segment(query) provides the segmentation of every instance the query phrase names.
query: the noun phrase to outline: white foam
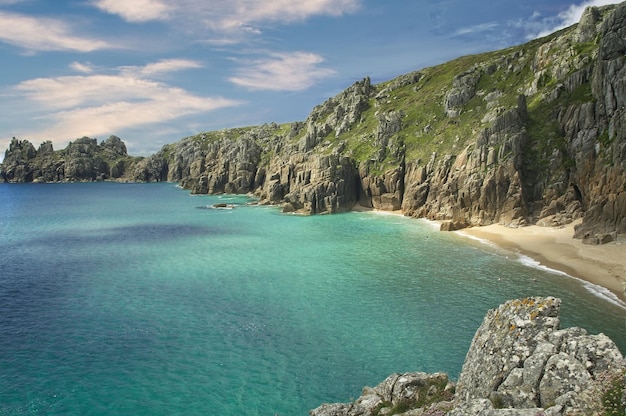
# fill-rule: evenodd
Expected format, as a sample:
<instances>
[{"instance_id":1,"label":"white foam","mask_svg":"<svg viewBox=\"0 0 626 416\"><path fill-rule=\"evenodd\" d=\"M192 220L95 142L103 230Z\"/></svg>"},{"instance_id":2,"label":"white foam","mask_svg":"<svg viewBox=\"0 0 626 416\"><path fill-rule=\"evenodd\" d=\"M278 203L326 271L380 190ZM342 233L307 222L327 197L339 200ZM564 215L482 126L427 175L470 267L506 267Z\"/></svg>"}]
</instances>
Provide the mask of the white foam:
<instances>
[{"instance_id":1,"label":"white foam","mask_svg":"<svg viewBox=\"0 0 626 416\"><path fill-rule=\"evenodd\" d=\"M465 233L462 231L457 231L457 234L469 239L473 240L490 247L493 248L500 249L500 247L496 244L489 240L472 235Z\"/></svg>"},{"instance_id":2,"label":"white foam","mask_svg":"<svg viewBox=\"0 0 626 416\"><path fill-rule=\"evenodd\" d=\"M518 261L524 265L530 267L571 278L577 280L584 288L595 296L624 309L626 309L626 304L613 293L605 287L592 283L574 276L562 271L548 267L533 259L527 256L518 254Z\"/></svg>"},{"instance_id":3,"label":"white foam","mask_svg":"<svg viewBox=\"0 0 626 416\"><path fill-rule=\"evenodd\" d=\"M518 261L524 265L528 267L535 268L540 270L549 272L555 274L572 277L567 273L560 270L554 269L549 267L542 264L538 261L528 256L520 254L516 254L518 255Z\"/></svg>"},{"instance_id":4,"label":"white foam","mask_svg":"<svg viewBox=\"0 0 626 416\"><path fill-rule=\"evenodd\" d=\"M556 274L577 280L584 288L595 296L619 307L626 309L626 303L624 302L611 291L604 287L573 276L563 271L548 267L542 264L538 261L528 256L517 253L517 261L525 266ZM488 240L467 234L460 231L458 234L486 245L495 248L501 248L496 244Z\"/></svg>"},{"instance_id":5,"label":"white foam","mask_svg":"<svg viewBox=\"0 0 626 416\"><path fill-rule=\"evenodd\" d=\"M616 305L622 308L626 309L626 304L616 295L612 292L606 288L583 280L579 279L585 288L596 296L606 300L611 303Z\"/></svg>"}]
</instances>

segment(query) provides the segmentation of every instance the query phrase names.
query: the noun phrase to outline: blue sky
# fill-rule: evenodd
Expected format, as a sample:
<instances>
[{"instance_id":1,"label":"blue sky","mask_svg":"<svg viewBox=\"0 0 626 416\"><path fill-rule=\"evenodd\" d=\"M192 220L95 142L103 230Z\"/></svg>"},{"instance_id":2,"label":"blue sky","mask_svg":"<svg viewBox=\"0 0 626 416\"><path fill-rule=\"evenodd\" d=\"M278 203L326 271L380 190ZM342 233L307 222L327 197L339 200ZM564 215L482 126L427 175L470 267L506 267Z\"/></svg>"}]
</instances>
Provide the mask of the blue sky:
<instances>
[{"instance_id":1,"label":"blue sky","mask_svg":"<svg viewBox=\"0 0 626 416\"><path fill-rule=\"evenodd\" d=\"M131 155L149 155L169 143L200 132L233 127L304 120L313 107L368 75L375 83L467 54L493 50L519 44L577 22L585 6L609 4L615 1L509 0L231 0L0 0L0 159L11 138L28 139L36 146L49 139L58 150L77 137L88 136L104 140L111 134L123 138Z\"/></svg>"}]
</instances>

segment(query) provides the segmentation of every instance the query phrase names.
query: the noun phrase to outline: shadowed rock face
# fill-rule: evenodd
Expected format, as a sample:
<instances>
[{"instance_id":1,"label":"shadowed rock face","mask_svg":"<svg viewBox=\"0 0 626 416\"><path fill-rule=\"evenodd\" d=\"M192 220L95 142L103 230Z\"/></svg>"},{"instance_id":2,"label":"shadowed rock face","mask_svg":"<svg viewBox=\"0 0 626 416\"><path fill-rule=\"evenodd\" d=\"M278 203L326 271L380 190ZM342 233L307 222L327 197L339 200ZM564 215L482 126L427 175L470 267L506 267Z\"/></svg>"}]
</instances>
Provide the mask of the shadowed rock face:
<instances>
[{"instance_id":1,"label":"shadowed rock face","mask_svg":"<svg viewBox=\"0 0 626 416\"><path fill-rule=\"evenodd\" d=\"M446 414L452 416L501 415L537 415L602 414L602 393L607 387L607 379L612 377L626 389L626 361L613 341L604 335L590 335L582 328L559 329L560 300L556 298L531 297L509 301L488 312L472 341L456 386L442 373L429 374L423 373L393 374L375 388L365 388L361 397L352 403L325 404L309 412L313 416L337 416L384 415L402 406L402 412L392 414L414 415L431 414Z\"/></svg>"},{"instance_id":2,"label":"shadowed rock face","mask_svg":"<svg viewBox=\"0 0 626 416\"><path fill-rule=\"evenodd\" d=\"M593 244L607 242L626 231L626 66L626 4L587 9L578 25L518 47L458 59L445 64L411 73L374 86L367 77L314 108L305 121L282 126L272 123L257 127L228 129L185 138L144 159L127 157L124 144L113 136L98 146L94 139L79 138L64 150L55 152L48 141L37 150L27 141L13 140L0 169L0 181L13 182L87 180L175 181L195 193L255 193L263 203L282 205L285 211L307 214L343 212L352 209L354 204L385 210L402 210L406 215L446 221L445 230L496 223L511 226L535 225L560 226L582 218L575 236Z\"/></svg>"}]
</instances>

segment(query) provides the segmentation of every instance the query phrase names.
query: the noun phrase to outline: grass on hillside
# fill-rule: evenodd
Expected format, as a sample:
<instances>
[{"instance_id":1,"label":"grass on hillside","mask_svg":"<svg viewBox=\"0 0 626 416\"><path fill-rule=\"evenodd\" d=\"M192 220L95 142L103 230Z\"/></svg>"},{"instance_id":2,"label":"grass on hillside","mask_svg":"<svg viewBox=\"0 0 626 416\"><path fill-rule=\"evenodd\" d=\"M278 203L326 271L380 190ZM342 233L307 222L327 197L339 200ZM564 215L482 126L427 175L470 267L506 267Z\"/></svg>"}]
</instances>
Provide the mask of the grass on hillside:
<instances>
[{"instance_id":1,"label":"grass on hillside","mask_svg":"<svg viewBox=\"0 0 626 416\"><path fill-rule=\"evenodd\" d=\"M574 44L567 39L561 43L550 42L573 31L570 27L543 38L503 50L466 56L382 83L372 86L372 93L368 107L361 115L360 120L338 136L332 131L323 138L315 150L327 154L340 146L358 163L366 161L374 172L382 172L398 166L399 160L388 150L383 161L378 160L380 150L375 137L378 125L376 113L399 112L402 116L402 129L391 138L396 147L405 146L405 160L429 160L434 152L440 155L457 154L475 139L478 133L489 126L496 115L515 107L520 94L526 93L536 77L533 65L538 49L544 45L553 48L569 47L567 51L546 51L550 54L559 52L572 61L572 68L576 67L574 60L590 60L597 48L597 41ZM562 94L556 102L546 103L547 93L557 87L558 81L547 71L536 82L538 90L536 94L528 98L530 120L527 127L534 151L542 155L547 154L551 148L564 147L555 121L554 112L556 108L592 100L590 84L586 84L570 93ZM444 103L452 87L455 77L469 71L478 71L480 75L476 88L476 94L458 109L461 113L453 118L445 114ZM201 133L188 139L200 144L204 149L209 143L222 139L233 140L261 126L238 128ZM307 133L304 125L294 137L290 135L292 123L273 126L272 137L280 136L294 146ZM315 108L323 111L317 121L322 120L333 112L335 97ZM266 151L261 159L268 164L273 154L270 146L263 146ZM408 83L398 83L399 78L415 75L415 79ZM484 98L493 91L496 98L489 103ZM173 148L165 146L162 151L167 155ZM377 98L376 94L384 90L386 96Z\"/></svg>"}]
</instances>

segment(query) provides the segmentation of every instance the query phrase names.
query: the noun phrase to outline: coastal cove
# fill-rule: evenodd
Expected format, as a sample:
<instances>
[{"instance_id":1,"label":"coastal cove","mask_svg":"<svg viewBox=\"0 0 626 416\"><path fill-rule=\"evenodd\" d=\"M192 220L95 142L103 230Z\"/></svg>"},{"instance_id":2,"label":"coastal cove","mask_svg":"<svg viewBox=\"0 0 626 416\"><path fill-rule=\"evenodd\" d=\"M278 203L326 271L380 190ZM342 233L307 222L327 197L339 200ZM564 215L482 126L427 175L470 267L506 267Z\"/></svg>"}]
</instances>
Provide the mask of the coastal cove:
<instances>
[{"instance_id":1,"label":"coastal cove","mask_svg":"<svg viewBox=\"0 0 626 416\"><path fill-rule=\"evenodd\" d=\"M302 216L282 214L276 207L248 205L252 200L244 195L192 195L171 183L132 184L78 183L70 184L5 184L0 186L0 317L0 414L174 414L302 414L324 402L345 401L358 396L364 385L376 385L393 371L444 371L457 378L471 340L486 311L508 299L530 296L556 296L562 299L561 319L564 326L580 326L592 333L604 332L626 351L626 309L589 291L582 282L565 275L525 264L507 251L452 233L441 233L429 222L378 212L350 212L336 215ZM215 203L225 204L233 209L212 209Z\"/></svg>"}]
</instances>

